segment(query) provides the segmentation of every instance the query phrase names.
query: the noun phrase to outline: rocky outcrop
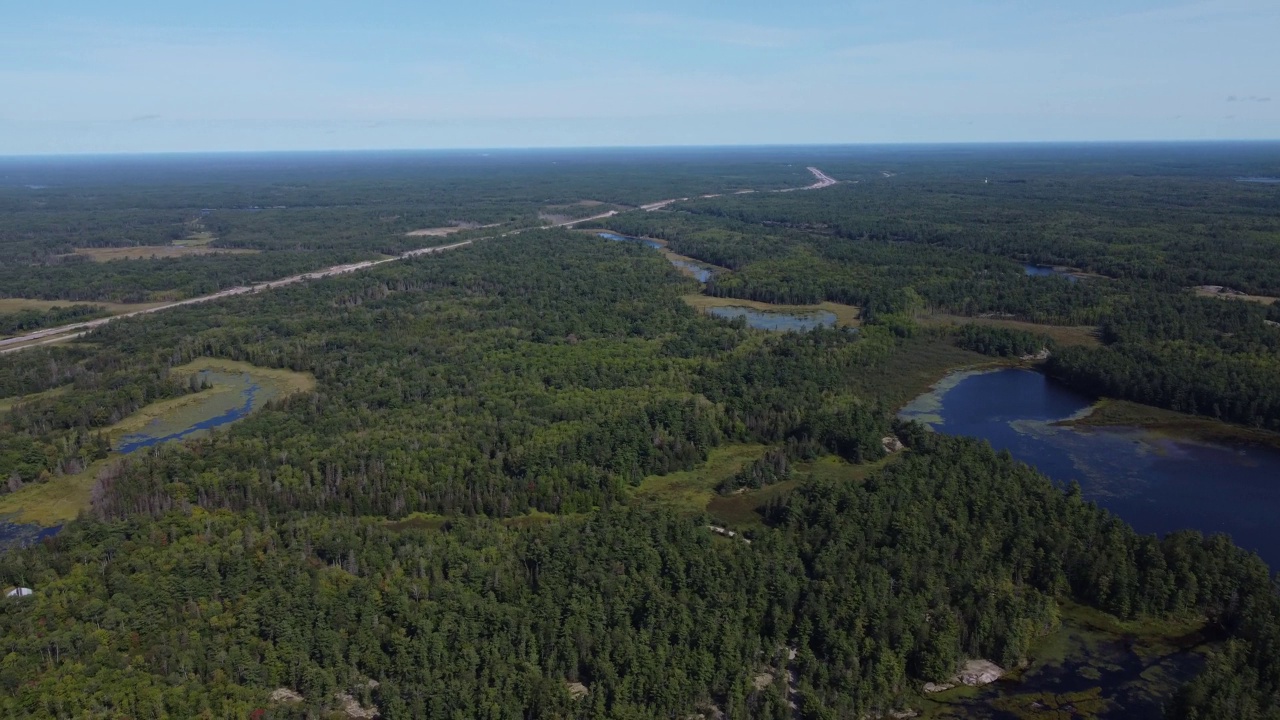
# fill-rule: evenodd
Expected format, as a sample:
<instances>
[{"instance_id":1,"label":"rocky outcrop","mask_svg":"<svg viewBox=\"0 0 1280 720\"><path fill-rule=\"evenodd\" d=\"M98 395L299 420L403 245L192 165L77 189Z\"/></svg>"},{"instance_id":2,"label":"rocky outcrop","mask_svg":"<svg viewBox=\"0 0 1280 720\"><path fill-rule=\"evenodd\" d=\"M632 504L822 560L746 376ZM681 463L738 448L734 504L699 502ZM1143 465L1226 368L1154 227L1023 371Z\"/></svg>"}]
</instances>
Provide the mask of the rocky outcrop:
<instances>
[{"instance_id":1,"label":"rocky outcrop","mask_svg":"<svg viewBox=\"0 0 1280 720\"><path fill-rule=\"evenodd\" d=\"M269 696L271 703L284 703L289 704L302 702L304 698L298 693L291 689L282 687L274 690Z\"/></svg>"},{"instance_id":2,"label":"rocky outcrop","mask_svg":"<svg viewBox=\"0 0 1280 720\"><path fill-rule=\"evenodd\" d=\"M903 443L895 436L890 435L882 438L882 447L886 453L891 454L899 452L904 449Z\"/></svg>"},{"instance_id":3,"label":"rocky outcrop","mask_svg":"<svg viewBox=\"0 0 1280 720\"><path fill-rule=\"evenodd\" d=\"M956 678L960 683L970 686L982 686L996 681L1005 673L1004 669L989 660L976 659L965 662Z\"/></svg>"},{"instance_id":4,"label":"rocky outcrop","mask_svg":"<svg viewBox=\"0 0 1280 720\"><path fill-rule=\"evenodd\" d=\"M751 540L741 536L737 532L723 527L712 525L708 525L707 528L712 532L728 538L737 538L747 544L751 544Z\"/></svg>"},{"instance_id":5,"label":"rocky outcrop","mask_svg":"<svg viewBox=\"0 0 1280 720\"><path fill-rule=\"evenodd\" d=\"M346 715L346 717L352 720L369 720L379 717L379 711L374 707L367 708L361 705L355 698L348 694L344 693L337 693L334 697L338 705L338 710Z\"/></svg>"},{"instance_id":6,"label":"rocky outcrop","mask_svg":"<svg viewBox=\"0 0 1280 720\"><path fill-rule=\"evenodd\" d=\"M589 688L585 685L579 682L566 682L566 688L570 694L575 700L583 698L590 694Z\"/></svg>"},{"instance_id":7,"label":"rocky outcrop","mask_svg":"<svg viewBox=\"0 0 1280 720\"><path fill-rule=\"evenodd\" d=\"M982 686L998 680L1006 672L992 661L981 659L973 659L965 662L955 676L948 683L926 683L923 688L925 693L936 693L951 689L961 684L968 686Z\"/></svg>"}]
</instances>

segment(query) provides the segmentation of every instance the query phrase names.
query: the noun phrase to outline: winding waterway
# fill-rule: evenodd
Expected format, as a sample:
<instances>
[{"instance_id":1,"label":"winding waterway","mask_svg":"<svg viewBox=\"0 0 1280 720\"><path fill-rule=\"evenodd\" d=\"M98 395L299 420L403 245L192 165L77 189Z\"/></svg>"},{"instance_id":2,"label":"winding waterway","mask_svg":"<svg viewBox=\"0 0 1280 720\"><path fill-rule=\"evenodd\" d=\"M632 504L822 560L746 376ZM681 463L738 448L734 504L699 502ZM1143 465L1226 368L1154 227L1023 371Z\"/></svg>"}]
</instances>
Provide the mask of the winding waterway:
<instances>
[{"instance_id":1,"label":"winding waterway","mask_svg":"<svg viewBox=\"0 0 1280 720\"><path fill-rule=\"evenodd\" d=\"M1275 520L1280 514L1280 451L1254 444L1227 445L1166 436L1138 428L1057 426L1056 422L1087 412L1092 400L1029 370L1003 370L954 374L903 409L900 417L918 420L943 433L982 438L1061 483L1079 481L1085 497L1120 516L1141 533L1163 534L1187 528L1207 533L1228 533L1238 545L1256 552L1273 567L1280 567L1280 533L1275 530Z\"/></svg>"}]
</instances>

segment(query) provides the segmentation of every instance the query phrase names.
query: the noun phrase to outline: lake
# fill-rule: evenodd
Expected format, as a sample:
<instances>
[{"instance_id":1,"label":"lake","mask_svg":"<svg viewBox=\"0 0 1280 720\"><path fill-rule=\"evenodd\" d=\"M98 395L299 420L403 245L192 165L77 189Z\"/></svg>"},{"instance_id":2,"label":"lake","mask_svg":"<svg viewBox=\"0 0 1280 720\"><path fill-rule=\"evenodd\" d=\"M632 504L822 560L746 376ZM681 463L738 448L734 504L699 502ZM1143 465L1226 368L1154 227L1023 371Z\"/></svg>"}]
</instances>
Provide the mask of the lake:
<instances>
[{"instance_id":1,"label":"lake","mask_svg":"<svg viewBox=\"0 0 1280 720\"><path fill-rule=\"evenodd\" d=\"M1238 182L1247 183L1272 184L1280 184L1280 177L1258 176L1253 176L1251 177L1238 177L1234 179Z\"/></svg>"},{"instance_id":2,"label":"lake","mask_svg":"<svg viewBox=\"0 0 1280 720\"><path fill-rule=\"evenodd\" d=\"M734 306L708 307L707 312L716 317L732 320L739 318L745 318L747 325L753 328L772 331L806 331L821 327L834 327L837 319L834 313L828 311L798 312L762 311L747 307Z\"/></svg>"},{"instance_id":3,"label":"lake","mask_svg":"<svg viewBox=\"0 0 1280 720\"><path fill-rule=\"evenodd\" d=\"M899 417L918 420L941 432L985 439L996 449L1004 449L1061 484L1078 480L1085 496L1130 523L1140 534L1162 534L1183 529L1228 533L1238 545L1256 552L1273 567L1280 567L1280 535L1273 524L1280 511L1280 450L1253 444L1230 445L1170 437L1137 428L1063 427L1053 423L1087 412L1092 400L1029 370L1005 369L996 371L955 373L904 408Z\"/></svg>"}]
</instances>

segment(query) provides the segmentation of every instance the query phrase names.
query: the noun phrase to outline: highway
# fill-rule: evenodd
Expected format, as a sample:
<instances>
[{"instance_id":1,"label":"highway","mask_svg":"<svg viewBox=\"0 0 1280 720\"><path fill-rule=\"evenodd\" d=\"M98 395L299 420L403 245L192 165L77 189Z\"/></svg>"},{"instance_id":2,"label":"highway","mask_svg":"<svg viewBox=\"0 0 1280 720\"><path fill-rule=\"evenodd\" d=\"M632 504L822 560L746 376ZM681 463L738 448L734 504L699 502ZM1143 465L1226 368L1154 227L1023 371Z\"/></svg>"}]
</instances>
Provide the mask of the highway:
<instances>
[{"instance_id":1,"label":"highway","mask_svg":"<svg viewBox=\"0 0 1280 720\"><path fill-rule=\"evenodd\" d=\"M163 304L117 315L35 331L23 335L0 339L0 355L68 340L82 336L101 326L121 319L159 312L177 307L209 302L230 297L261 292L302 282L351 273L395 261L439 253L469 245L476 241L512 236L530 230L545 229L551 227L568 227L617 215L619 211L612 210L600 214L540 227L519 229L491 236L462 241L447 245L414 249L391 258L340 265L249 286L232 287L212 294ZM814 184L801 188L793 188L775 191L815 190L831 186L839 182L815 167L808 167L816 180ZM661 210L675 203L687 201L688 197L670 199L642 205L639 209L646 212Z\"/></svg>"}]
</instances>

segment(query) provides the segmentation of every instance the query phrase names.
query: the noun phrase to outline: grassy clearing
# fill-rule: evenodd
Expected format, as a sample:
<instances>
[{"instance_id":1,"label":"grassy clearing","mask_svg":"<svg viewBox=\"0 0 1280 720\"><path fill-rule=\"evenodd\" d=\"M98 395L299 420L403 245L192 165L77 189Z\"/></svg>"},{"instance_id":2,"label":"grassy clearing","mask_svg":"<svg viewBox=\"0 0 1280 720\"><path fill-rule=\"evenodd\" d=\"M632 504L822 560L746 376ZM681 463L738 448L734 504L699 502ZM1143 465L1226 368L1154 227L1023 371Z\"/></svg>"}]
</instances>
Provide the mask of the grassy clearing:
<instances>
[{"instance_id":1,"label":"grassy clearing","mask_svg":"<svg viewBox=\"0 0 1280 720\"><path fill-rule=\"evenodd\" d=\"M198 244L176 245L94 248L76 248L74 255L86 256L95 262L107 262L117 260L128 260L183 257L216 254L258 254L260 250L248 249L216 248Z\"/></svg>"},{"instance_id":2,"label":"grassy clearing","mask_svg":"<svg viewBox=\"0 0 1280 720\"><path fill-rule=\"evenodd\" d=\"M191 232L187 237L172 242L174 246L185 247L201 247L209 245L216 238L212 232L204 231Z\"/></svg>"},{"instance_id":3,"label":"grassy clearing","mask_svg":"<svg viewBox=\"0 0 1280 720\"><path fill-rule=\"evenodd\" d=\"M771 500L787 495L802 484L811 481L861 482L873 473L886 467L900 456L888 456L877 462L860 465L851 464L836 455L829 455L809 463L793 464L791 480L767 486L758 490L728 495L713 495L705 509L715 520L737 529L764 528L761 512Z\"/></svg>"},{"instance_id":4,"label":"grassy clearing","mask_svg":"<svg viewBox=\"0 0 1280 720\"><path fill-rule=\"evenodd\" d=\"M70 387L69 385L37 393L20 396L16 396L0 399L0 414L6 413L16 405L23 402L28 402L55 397L68 391Z\"/></svg>"},{"instance_id":5,"label":"grassy clearing","mask_svg":"<svg viewBox=\"0 0 1280 720\"><path fill-rule=\"evenodd\" d=\"M172 368L171 372L187 375L203 371L249 374L258 384L270 384L279 389L281 395L313 391L316 386L315 378L309 374L284 369L260 367L244 362L215 358L201 358L184 365Z\"/></svg>"},{"instance_id":6,"label":"grassy clearing","mask_svg":"<svg viewBox=\"0 0 1280 720\"><path fill-rule=\"evenodd\" d=\"M1135 403L1127 401L1104 398L1096 402L1087 415L1057 423L1061 425L1084 427L1114 427L1118 426L1137 427L1174 438L1213 442L1245 442L1262 444L1280 448L1280 433L1228 423L1218 420Z\"/></svg>"},{"instance_id":7,"label":"grassy clearing","mask_svg":"<svg viewBox=\"0 0 1280 720\"><path fill-rule=\"evenodd\" d=\"M1059 326L996 318L975 318L944 314L934 314L922 317L918 320L922 325L936 327L958 326L968 324L1025 331L1048 336L1061 346L1100 346L1097 328L1090 326Z\"/></svg>"},{"instance_id":8,"label":"grassy clearing","mask_svg":"<svg viewBox=\"0 0 1280 720\"><path fill-rule=\"evenodd\" d=\"M448 517L430 513L413 513L399 520L385 522L386 527L394 531L417 530L441 530L450 521Z\"/></svg>"},{"instance_id":9,"label":"grassy clearing","mask_svg":"<svg viewBox=\"0 0 1280 720\"><path fill-rule=\"evenodd\" d=\"M81 511L89 508L92 488L99 472L111 461L103 460L94 463L81 473L53 478L45 482L28 484L17 492L0 496L0 516L13 516L9 521L17 523L34 523L46 526L58 525L76 518Z\"/></svg>"},{"instance_id":10,"label":"grassy clearing","mask_svg":"<svg viewBox=\"0 0 1280 720\"><path fill-rule=\"evenodd\" d=\"M895 460L897 456L891 456L879 462L865 465L852 465L835 456L827 456L810 463L793 464L793 479L757 490L721 496L714 489L749 463L761 457L767 448L758 444L726 445L712 450L706 462L691 470L672 473L664 476L648 476L632 493L632 500L689 515L707 513L717 521L738 529L764 526L760 511L773 498L784 496L809 479L858 482Z\"/></svg>"},{"instance_id":11,"label":"grassy clearing","mask_svg":"<svg viewBox=\"0 0 1280 720\"><path fill-rule=\"evenodd\" d=\"M709 503L716 495L714 488L722 481L734 475L748 463L762 456L766 448L761 444L723 446L711 450L705 463L691 470L671 473L663 476L648 476L633 492L633 498L638 502L650 504L686 514L697 514L705 511Z\"/></svg>"},{"instance_id":12,"label":"grassy clearing","mask_svg":"<svg viewBox=\"0 0 1280 720\"><path fill-rule=\"evenodd\" d=\"M74 305L91 305L102 308L112 314L119 314L154 307L163 303L150 303L128 304L99 301L88 301L84 302L63 300L51 301L22 298L0 298L0 314L17 312L31 309L45 311L55 307L68 307Z\"/></svg>"},{"instance_id":13,"label":"grassy clearing","mask_svg":"<svg viewBox=\"0 0 1280 720\"><path fill-rule=\"evenodd\" d=\"M683 300L693 308L704 312L713 307L745 307L766 312L809 313L820 311L827 311L835 314L838 326L851 327L861 325L859 307L830 302L825 302L812 305L791 305L775 304L732 298L720 298L697 294L684 295Z\"/></svg>"}]
</instances>

